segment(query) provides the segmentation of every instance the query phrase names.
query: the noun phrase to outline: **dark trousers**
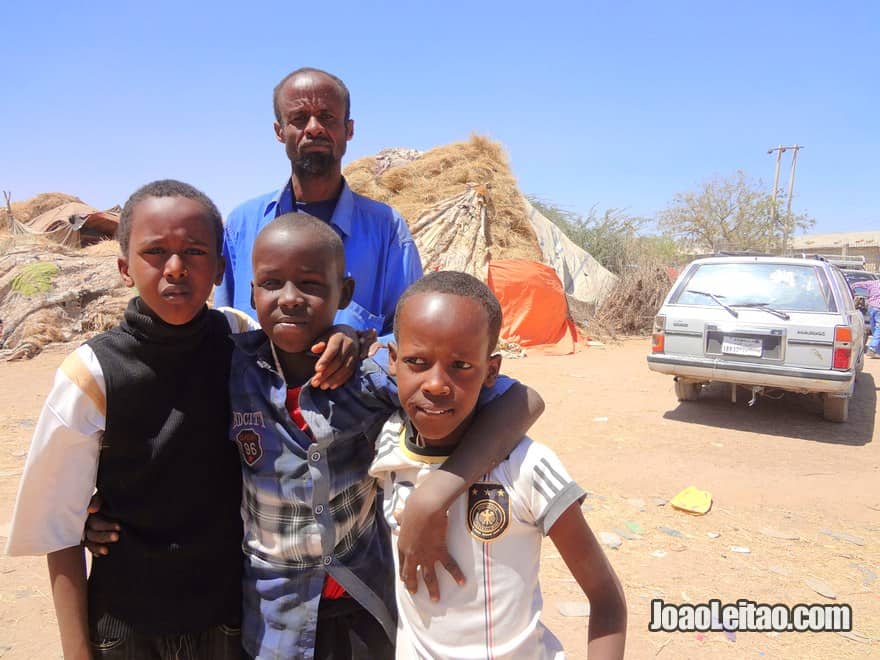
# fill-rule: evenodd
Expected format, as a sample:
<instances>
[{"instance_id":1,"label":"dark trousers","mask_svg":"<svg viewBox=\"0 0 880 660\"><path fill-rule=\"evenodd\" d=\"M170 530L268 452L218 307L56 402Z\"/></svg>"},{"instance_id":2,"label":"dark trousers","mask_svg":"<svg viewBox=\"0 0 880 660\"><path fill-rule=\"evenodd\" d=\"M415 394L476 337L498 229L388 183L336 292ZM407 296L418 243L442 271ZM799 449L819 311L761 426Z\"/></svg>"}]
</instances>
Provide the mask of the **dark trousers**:
<instances>
[{"instance_id":1,"label":"dark trousers","mask_svg":"<svg viewBox=\"0 0 880 660\"><path fill-rule=\"evenodd\" d=\"M345 597L338 599L322 599L319 606L315 648L315 660L394 660L394 644L388 638L379 622L353 598Z\"/></svg>"},{"instance_id":2,"label":"dark trousers","mask_svg":"<svg viewBox=\"0 0 880 660\"><path fill-rule=\"evenodd\" d=\"M243 657L240 628L220 625L201 632L175 635L143 635L132 631L117 639L92 639L93 657L98 660L239 660Z\"/></svg>"}]
</instances>

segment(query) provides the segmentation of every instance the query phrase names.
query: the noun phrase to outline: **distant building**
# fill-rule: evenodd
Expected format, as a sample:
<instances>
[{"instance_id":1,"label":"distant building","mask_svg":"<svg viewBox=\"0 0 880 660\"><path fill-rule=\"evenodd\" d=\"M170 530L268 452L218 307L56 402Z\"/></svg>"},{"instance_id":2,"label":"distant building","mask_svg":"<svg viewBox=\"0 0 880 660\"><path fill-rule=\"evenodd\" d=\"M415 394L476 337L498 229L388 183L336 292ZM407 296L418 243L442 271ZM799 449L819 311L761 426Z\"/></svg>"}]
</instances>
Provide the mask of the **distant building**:
<instances>
[{"instance_id":1,"label":"distant building","mask_svg":"<svg viewBox=\"0 0 880 660\"><path fill-rule=\"evenodd\" d=\"M847 232L796 236L791 239L792 251L796 253L802 253L849 256L865 256L867 270L876 272L880 271L880 231L865 231L863 232Z\"/></svg>"}]
</instances>

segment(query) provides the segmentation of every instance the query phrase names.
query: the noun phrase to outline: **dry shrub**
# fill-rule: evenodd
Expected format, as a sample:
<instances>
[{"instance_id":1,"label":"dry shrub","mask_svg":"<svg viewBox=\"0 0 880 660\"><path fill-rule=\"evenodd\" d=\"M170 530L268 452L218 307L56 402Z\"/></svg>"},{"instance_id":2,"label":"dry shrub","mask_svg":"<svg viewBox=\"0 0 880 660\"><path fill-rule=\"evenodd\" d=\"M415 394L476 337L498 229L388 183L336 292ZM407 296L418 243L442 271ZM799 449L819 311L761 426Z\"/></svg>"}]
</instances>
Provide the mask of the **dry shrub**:
<instances>
[{"instance_id":1,"label":"dry shrub","mask_svg":"<svg viewBox=\"0 0 880 660\"><path fill-rule=\"evenodd\" d=\"M0 352L8 360L31 358L37 354L49 343L70 341L74 334L69 330L70 320L66 315L63 308L56 306L39 310L30 315L15 329L6 342L9 350Z\"/></svg>"},{"instance_id":2,"label":"dry shrub","mask_svg":"<svg viewBox=\"0 0 880 660\"><path fill-rule=\"evenodd\" d=\"M466 142L459 142L435 148L408 162L403 161L382 172L380 164L381 156L361 158L345 167L345 178L356 192L391 205L399 211L411 226L421 213L437 202L460 195L469 185L485 187L489 203L488 213L492 257L496 259L526 259L542 261L541 251L527 217L522 196L510 169L507 157L501 145L485 137L474 135Z\"/></svg>"},{"instance_id":3,"label":"dry shrub","mask_svg":"<svg viewBox=\"0 0 880 660\"><path fill-rule=\"evenodd\" d=\"M646 334L651 331L654 318L672 284L665 266L658 261L644 260L639 263L624 270L617 285L597 311L595 317L590 320L588 327L591 335L614 338L618 335L633 335Z\"/></svg>"},{"instance_id":4,"label":"dry shrub","mask_svg":"<svg viewBox=\"0 0 880 660\"><path fill-rule=\"evenodd\" d=\"M108 238L105 238L91 245L82 248L83 253L92 257L109 256L118 257L120 254L120 248L117 240Z\"/></svg>"}]
</instances>

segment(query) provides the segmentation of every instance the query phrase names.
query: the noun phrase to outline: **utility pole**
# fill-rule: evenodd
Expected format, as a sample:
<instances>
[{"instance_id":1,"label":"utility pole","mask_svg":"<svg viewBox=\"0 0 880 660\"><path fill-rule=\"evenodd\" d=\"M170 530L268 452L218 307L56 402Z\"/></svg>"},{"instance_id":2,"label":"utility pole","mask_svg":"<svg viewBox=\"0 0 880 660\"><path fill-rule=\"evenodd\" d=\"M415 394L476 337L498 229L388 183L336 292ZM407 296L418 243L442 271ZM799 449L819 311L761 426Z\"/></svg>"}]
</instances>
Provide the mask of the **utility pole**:
<instances>
[{"instance_id":1,"label":"utility pole","mask_svg":"<svg viewBox=\"0 0 880 660\"><path fill-rule=\"evenodd\" d=\"M774 224L778 221L777 197L778 185L782 154L788 150L793 150L792 164L789 183L786 217L783 226L782 251L783 257L788 251L788 243L792 229L791 224L791 207L794 185L795 170L798 151L804 146L796 144L792 146L784 146L780 145L775 148L769 149L767 153L771 154L775 151L777 155L773 190L772 195L772 220Z\"/></svg>"}]
</instances>

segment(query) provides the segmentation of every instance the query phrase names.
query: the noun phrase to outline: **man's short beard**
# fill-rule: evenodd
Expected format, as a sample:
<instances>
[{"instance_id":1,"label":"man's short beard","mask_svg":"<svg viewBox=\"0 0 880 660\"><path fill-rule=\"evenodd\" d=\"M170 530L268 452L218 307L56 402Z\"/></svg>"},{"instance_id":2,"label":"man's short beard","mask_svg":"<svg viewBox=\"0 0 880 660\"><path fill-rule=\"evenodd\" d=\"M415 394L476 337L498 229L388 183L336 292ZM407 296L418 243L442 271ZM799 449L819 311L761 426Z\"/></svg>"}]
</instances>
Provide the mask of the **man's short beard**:
<instances>
[{"instance_id":1,"label":"man's short beard","mask_svg":"<svg viewBox=\"0 0 880 660\"><path fill-rule=\"evenodd\" d=\"M305 178L312 177L321 177L330 174L334 169L338 161L332 154L328 153L319 152L317 153L309 153L294 160L293 166L295 175Z\"/></svg>"}]
</instances>

